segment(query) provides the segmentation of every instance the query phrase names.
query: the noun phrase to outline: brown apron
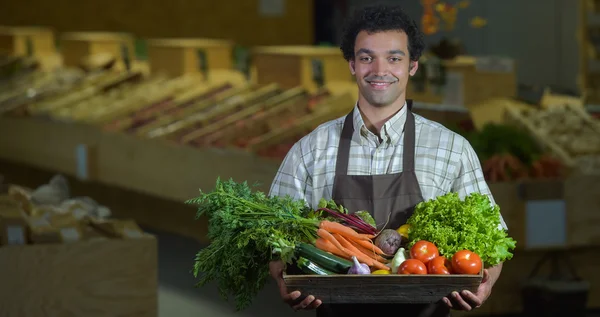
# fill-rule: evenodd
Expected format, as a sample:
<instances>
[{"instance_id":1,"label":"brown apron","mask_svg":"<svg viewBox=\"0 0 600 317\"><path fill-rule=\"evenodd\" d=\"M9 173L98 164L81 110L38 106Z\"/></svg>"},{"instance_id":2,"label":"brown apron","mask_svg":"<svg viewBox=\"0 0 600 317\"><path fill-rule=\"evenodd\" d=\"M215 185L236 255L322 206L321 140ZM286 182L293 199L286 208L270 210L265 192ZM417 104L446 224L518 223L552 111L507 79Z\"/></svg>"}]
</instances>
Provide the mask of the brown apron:
<instances>
[{"instance_id":1,"label":"brown apron","mask_svg":"<svg viewBox=\"0 0 600 317\"><path fill-rule=\"evenodd\" d=\"M367 210L372 214L380 230L385 228L398 229L413 213L415 205L423 201L421 190L415 172L415 120L411 110L413 101L407 100L408 109L404 130L403 163L403 171L399 173L378 175L347 175L349 160L350 145L354 129L353 124L353 111L346 117L340 139L336 165L336 171L333 188L333 200L337 203L342 205L352 213L361 210ZM378 315L416 317L448 316L450 311L441 304L409 304L331 304L323 303L317 310L317 317L327 317L338 316L342 317Z\"/></svg>"}]
</instances>

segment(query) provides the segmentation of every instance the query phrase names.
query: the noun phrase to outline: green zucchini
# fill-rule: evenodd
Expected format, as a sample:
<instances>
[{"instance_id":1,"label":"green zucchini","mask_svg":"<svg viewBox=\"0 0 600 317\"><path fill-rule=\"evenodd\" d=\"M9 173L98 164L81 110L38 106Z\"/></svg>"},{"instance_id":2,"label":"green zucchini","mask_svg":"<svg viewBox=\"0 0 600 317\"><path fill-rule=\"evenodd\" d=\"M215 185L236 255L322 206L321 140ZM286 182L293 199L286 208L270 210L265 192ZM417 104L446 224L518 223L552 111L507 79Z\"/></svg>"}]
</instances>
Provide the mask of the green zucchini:
<instances>
[{"instance_id":1,"label":"green zucchini","mask_svg":"<svg viewBox=\"0 0 600 317\"><path fill-rule=\"evenodd\" d=\"M324 269L334 273L342 274L346 274L352 265L350 261L319 249L312 245L304 243L302 243L296 246L296 250L299 256L307 259Z\"/></svg>"},{"instance_id":2,"label":"green zucchini","mask_svg":"<svg viewBox=\"0 0 600 317\"><path fill-rule=\"evenodd\" d=\"M311 275L331 275L336 274L332 272L324 269L309 260L303 257L299 257L301 258L298 258L297 263L298 267L305 273Z\"/></svg>"}]
</instances>

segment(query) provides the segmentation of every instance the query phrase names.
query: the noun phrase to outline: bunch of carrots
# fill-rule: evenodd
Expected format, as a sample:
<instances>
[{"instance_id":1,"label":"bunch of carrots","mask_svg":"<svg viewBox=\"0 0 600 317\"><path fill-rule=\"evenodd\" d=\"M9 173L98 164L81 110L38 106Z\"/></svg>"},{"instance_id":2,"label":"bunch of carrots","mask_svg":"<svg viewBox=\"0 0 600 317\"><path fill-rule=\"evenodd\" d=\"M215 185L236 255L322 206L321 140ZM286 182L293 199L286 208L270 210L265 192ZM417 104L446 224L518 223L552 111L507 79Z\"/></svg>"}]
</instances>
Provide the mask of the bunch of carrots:
<instances>
[{"instance_id":1,"label":"bunch of carrots","mask_svg":"<svg viewBox=\"0 0 600 317\"><path fill-rule=\"evenodd\" d=\"M364 234L358 233L353 229L336 222L324 220L320 222L317 232L318 237L314 244L319 249L349 260L354 256L362 263L366 264L373 268L384 270L390 270L390 267L386 265L389 261L385 258L386 254L371 241L376 235Z\"/></svg>"}]
</instances>

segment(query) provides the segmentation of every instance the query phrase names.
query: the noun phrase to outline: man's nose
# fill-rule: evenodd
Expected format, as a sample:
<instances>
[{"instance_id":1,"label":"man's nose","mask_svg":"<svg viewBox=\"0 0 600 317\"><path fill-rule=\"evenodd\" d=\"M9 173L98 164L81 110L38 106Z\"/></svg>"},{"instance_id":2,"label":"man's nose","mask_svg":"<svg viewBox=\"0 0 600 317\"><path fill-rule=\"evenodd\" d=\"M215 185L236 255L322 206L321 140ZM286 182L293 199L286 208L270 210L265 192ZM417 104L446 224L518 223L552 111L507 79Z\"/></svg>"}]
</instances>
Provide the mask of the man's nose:
<instances>
[{"instance_id":1,"label":"man's nose","mask_svg":"<svg viewBox=\"0 0 600 317\"><path fill-rule=\"evenodd\" d=\"M375 75L382 76L387 74L388 72L388 67L387 63L385 59L376 59L374 63L372 64L373 66L372 71Z\"/></svg>"}]
</instances>

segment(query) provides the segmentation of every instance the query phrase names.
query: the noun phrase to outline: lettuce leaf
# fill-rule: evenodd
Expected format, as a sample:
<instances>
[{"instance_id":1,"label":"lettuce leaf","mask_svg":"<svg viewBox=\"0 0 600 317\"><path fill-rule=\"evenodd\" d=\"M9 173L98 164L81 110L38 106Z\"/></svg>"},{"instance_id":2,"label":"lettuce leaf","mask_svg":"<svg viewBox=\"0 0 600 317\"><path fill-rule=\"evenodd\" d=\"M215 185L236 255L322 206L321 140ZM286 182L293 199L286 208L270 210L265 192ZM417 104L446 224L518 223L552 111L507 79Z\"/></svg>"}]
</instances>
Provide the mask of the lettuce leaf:
<instances>
[{"instance_id":1,"label":"lettuce leaf","mask_svg":"<svg viewBox=\"0 0 600 317\"><path fill-rule=\"evenodd\" d=\"M488 197L479 193L473 193L465 197L464 201L460 199L457 193L449 193L435 199L419 203L415 208L414 214L406 221L410 226L408 234L410 247L420 240L430 241L436 245L442 255L451 258L457 251L466 249L476 253L480 256L485 267L493 266L502 262L512 259L513 254L510 252L516 247L516 241L507 235L500 225L500 208L496 205L492 205Z\"/></svg>"}]
</instances>

